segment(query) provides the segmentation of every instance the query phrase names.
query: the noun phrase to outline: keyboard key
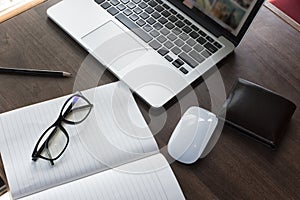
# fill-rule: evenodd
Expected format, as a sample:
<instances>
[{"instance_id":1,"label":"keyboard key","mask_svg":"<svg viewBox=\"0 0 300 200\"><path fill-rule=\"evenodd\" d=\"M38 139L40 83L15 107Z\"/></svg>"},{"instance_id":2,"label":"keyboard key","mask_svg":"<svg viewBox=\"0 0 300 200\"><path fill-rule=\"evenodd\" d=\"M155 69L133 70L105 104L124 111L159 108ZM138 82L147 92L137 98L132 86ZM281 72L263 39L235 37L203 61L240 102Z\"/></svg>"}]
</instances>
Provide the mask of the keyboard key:
<instances>
[{"instance_id":1,"label":"keyboard key","mask_svg":"<svg viewBox=\"0 0 300 200\"><path fill-rule=\"evenodd\" d=\"M153 25L156 21L152 18L151 17L146 20L150 25Z\"/></svg>"},{"instance_id":2,"label":"keyboard key","mask_svg":"<svg viewBox=\"0 0 300 200\"><path fill-rule=\"evenodd\" d=\"M141 25L141 27L145 25L146 23L144 20L140 19L136 22L140 27Z\"/></svg>"},{"instance_id":3,"label":"keyboard key","mask_svg":"<svg viewBox=\"0 0 300 200\"><path fill-rule=\"evenodd\" d=\"M99 4L103 3L105 0L95 0L96 3Z\"/></svg>"},{"instance_id":4,"label":"keyboard key","mask_svg":"<svg viewBox=\"0 0 300 200\"><path fill-rule=\"evenodd\" d=\"M161 34L158 38L157 36L157 40L161 43L164 43L167 39L162 35Z\"/></svg>"},{"instance_id":5,"label":"keyboard key","mask_svg":"<svg viewBox=\"0 0 300 200\"><path fill-rule=\"evenodd\" d=\"M216 47L220 49L221 47L222 49L222 45L215 41L214 44Z\"/></svg>"},{"instance_id":6,"label":"keyboard key","mask_svg":"<svg viewBox=\"0 0 300 200\"><path fill-rule=\"evenodd\" d=\"M137 15L133 14L129 17L129 18L134 21L136 21L139 17Z\"/></svg>"},{"instance_id":7,"label":"keyboard key","mask_svg":"<svg viewBox=\"0 0 300 200\"><path fill-rule=\"evenodd\" d=\"M200 36L197 40L197 42L198 42L203 45L205 42L206 44L206 39Z\"/></svg>"},{"instance_id":8,"label":"keyboard key","mask_svg":"<svg viewBox=\"0 0 300 200\"><path fill-rule=\"evenodd\" d=\"M203 31L201 30L200 29L198 33L202 36L205 37L207 34Z\"/></svg>"},{"instance_id":9,"label":"keyboard key","mask_svg":"<svg viewBox=\"0 0 300 200\"><path fill-rule=\"evenodd\" d=\"M174 43L179 47L183 46L184 44L184 43L181 39L177 39Z\"/></svg>"},{"instance_id":10,"label":"keyboard key","mask_svg":"<svg viewBox=\"0 0 300 200\"><path fill-rule=\"evenodd\" d=\"M185 53L181 53L179 56L179 58L180 58L193 68L194 68L199 64L197 62Z\"/></svg>"},{"instance_id":11,"label":"keyboard key","mask_svg":"<svg viewBox=\"0 0 300 200\"><path fill-rule=\"evenodd\" d=\"M206 50L205 49L202 53L201 51L201 55L202 55L206 58L207 58L212 54Z\"/></svg>"},{"instance_id":12,"label":"keyboard key","mask_svg":"<svg viewBox=\"0 0 300 200\"><path fill-rule=\"evenodd\" d=\"M204 47L198 44L197 43L194 47L195 50L199 52L201 52L204 48Z\"/></svg>"},{"instance_id":13,"label":"keyboard key","mask_svg":"<svg viewBox=\"0 0 300 200\"><path fill-rule=\"evenodd\" d=\"M170 40L173 41L177 38L176 35L175 35L172 33L171 33L166 37Z\"/></svg>"},{"instance_id":14,"label":"keyboard key","mask_svg":"<svg viewBox=\"0 0 300 200\"><path fill-rule=\"evenodd\" d=\"M186 43L191 46L194 46L196 43L196 41L190 38L190 39L187 40Z\"/></svg>"},{"instance_id":15,"label":"keyboard key","mask_svg":"<svg viewBox=\"0 0 300 200\"><path fill-rule=\"evenodd\" d=\"M161 6L159 5L155 7L155 10L158 10L156 11L161 12L165 9Z\"/></svg>"},{"instance_id":16,"label":"keyboard key","mask_svg":"<svg viewBox=\"0 0 300 200\"><path fill-rule=\"evenodd\" d=\"M141 0L131 0L136 4L137 4L141 2Z\"/></svg>"},{"instance_id":17,"label":"keyboard key","mask_svg":"<svg viewBox=\"0 0 300 200\"><path fill-rule=\"evenodd\" d=\"M154 9L150 8L152 7L148 7L144 10L149 14L150 14L154 12Z\"/></svg>"},{"instance_id":18,"label":"keyboard key","mask_svg":"<svg viewBox=\"0 0 300 200\"><path fill-rule=\"evenodd\" d=\"M109 9L107 8L111 7L111 4L107 2L106 2L102 4L101 3L101 7L105 9Z\"/></svg>"},{"instance_id":19,"label":"keyboard key","mask_svg":"<svg viewBox=\"0 0 300 200\"><path fill-rule=\"evenodd\" d=\"M165 9L169 9L170 8L167 4L163 3L162 5Z\"/></svg>"},{"instance_id":20,"label":"keyboard key","mask_svg":"<svg viewBox=\"0 0 300 200\"><path fill-rule=\"evenodd\" d=\"M112 7L107 10L110 14L114 16L115 15L120 12L114 7Z\"/></svg>"},{"instance_id":21,"label":"keyboard key","mask_svg":"<svg viewBox=\"0 0 300 200\"><path fill-rule=\"evenodd\" d=\"M141 2L138 6L143 9L147 7L147 4L143 2Z\"/></svg>"},{"instance_id":22,"label":"keyboard key","mask_svg":"<svg viewBox=\"0 0 300 200\"><path fill-rule=\"evenodd\" d=\"M173 61L173 57L172 59L169 55L166 55L165 58L170 62L171 62Z\"/></svg>"},{"instance_id":23,"label":"keyboard key","mask_svg":"<svg viewBox=\"0 0 300 200\"><path fill-rule=\"evenodd\" d=\"M170 32L168 29L164 28L159 31L164 35L168 35Z\"/></svg>"},{"instance_id":24,"label":"keyboard key","mask_svg":"<svg viewBox=\"0 0 300 200\"><path fill-rule=\"evenodd\" d=\"M142 13L142 9L138 7L134 8L133 11L137 14L138 14Z\"/></svg>"},{"instance_id":25,"label":"keyboard key","mask_svg":"<svg viewBox=\"0 0 300 200\"><path fill-rule=\"evenodd\" d=\"M171 15L168 19L172 22L175 23L173 22L177 21L177 18L173 15Z\"/></svg>"},{"instance_id":26,"label":"keyboard key","mask_svg":"<svg viewBox=\"0 0 300 200\"><path fill-rule=\"evenodd\" d=\"M146 32L148 32L152 30L153 29L150 25L146 24L143 28Z\"/></svg>"},{"instance_id":27,"label":"keyboard key","mask_svg":"<svg viewBox=\"0 0 300 200\"><path fill-rule=\"evenodd\" d=\"M176 15L178 13L173 9L168 10L173 14Z\"/></svg>"},{"instance_id":28,"label":"keyboard key","mask_svg":"<svg viewBox=\"0 0 300 200\"><path fill-rule=\"evenodd\" d=\"M169 12L166 10L165 9L162 13L163 16L168 17L171 15L170 12Z\"/></svg>"},{"instance_id":29,"label":"keyboard key","mask_svg":"<svg viewBox=\"0 0 300 200\"><path fill-rule=\"evenodd\" d=\"M179 14L175 15L179 18L177 19L184 20L184 17L181 15Z\"/></svg>"},{"instance_id":30,"label":"keyboard key","mask_svg":"<svg viewBox=\"0 0 300 200\"><path fill-rule=\"evenodd\" d=\"M187 34L183 33L179 36L183 41L184 39L184 41L188 39L189 37Z\"/></svg>"},{"instance_id":31,"label":"keyboard key","mask_svg":"<svg viewBox=\"0 0 300 200\"><path fill-rule=\"evenodd\" d=\"M156 19L160 18L161 16L158 12L154 12L151 16Z\"/></svg>"},{"instance_id":32,"label":"keyboard key","mask_svg":"<svg viewBox=\"0 0 300 200\"><path fill-rule=\"evenodd\" d=\"M194 31L192 31L189 35L194 39L195 39L199 37L199 34Z\"/></svg>"},{"instance_id":33,"label":"keyboard key","mask_svg":"<svg viewBox=\"0 0 300 200\"><path fill-rule=\"evenodd\" d=\"M210 43L208 42L203 46L210 51L210 52L215 53L218 49Z\"/></svg>"},{"instance_id":34,"label":"keyboard key","mask_svg":"<svg viewBox=\"0 0 300 200\"><path fill-rule=\"evenodd\" d=\"M156 2L152 0L152 1L149 2L149 5L153 7L154 7L158 4Z\"/></svg>"},{"instance_id":35,"label":"keyboard key","mask_svg":"<svg viewBox=\"0 0 300 200\"><path fill-rule=\"evenodd\" d=\"M189 73L187 72L189 71L184 68L184 67L181 67L180 70L182 72L185 74Z\"/></svg>"},{"instance_id":36,"label":"keyboard key","mask_svg":"<svg viewBox=\"0 0 300 200\"><path fill-rule=\"evenodd\" d=\"M140 17L145 20L146 19L150 16L146 13L144 12L140 14Z\"/></svg>"},{"instance_id":37,"label":"keyboard key","mask_svg":"<svg viewBox=\"0 0 300 200\"><path fill-rule=\"evenodd\" d=\"M131 2L130 1L127 5L128 8L132 9L136 7L137 6L133 3Z\"/></svg>"},{"instance_id":38,"label":"keyboard key","mask_svg":"<svg viewBox=\"0 0 300 200\"><path fill-rule=\"evenodd\" d=\"M174 28L175 27L172 23L168 22L165 26L170 29Z\"/></svg>"},{"instance_id":39,"label":"keyboard key","mask_svg":"<svg viewBox=\"0 0 300 200\"><path fill-rule=\"evenodd\" d=\"M110 3L115 6L119 4L120 2L117 0L110 0Z\"/></svg>"},{"instance_id":40,"label":"keyboard key","mask_svg":"<svg viewBox=\"0 0 300 200\"><path fill-rule=\"evenodd\" d=\"M171 49L174 45L172 42L168 41L164 43L164 46L169 49Z\"/></svg>"},{"instance_id":41,"label":"keyboard key","mask_svg":"<svg viewBox=\"0 0 300 200\"><path fill-rule=\"evenodd\" d=\"M118 6L117 4L117 9L119 9L121 11L125 9L126 8L123 4L119 4Z\"/></svg>"},{"instance_id":42,"label":"keyboard key","mask_svg":"<svg viewBox=\"0 0 300 200\"><path fill-rule=\"evenodd\" d=\"M184 62L182 60L178 59L176 59L172 64L177 68L178 68L184 64Z\"/></svg>"},{"instance_id":43,"label":"keyboard key","mask_svg":"<svg viewBox=\"0 0 300 200\"><path fill-rule=\"evenodd\" d=\"M123 13L127 16L131 15L132 13L132 11L128 9L126 9Z\"/></svg>"},{"instance_id":44,"label":"keyboard key","mask_svg":"<svg viewBox=\"0 0 300 200\"><path fill-rule=\"evenodd\" d=\"M189 20L185 19L184 22L185 24L190 25L192 24Z\"/></svg>"},{"instance_id":45,"label":"keyboard key","mask_svg":"<svg viewBox=\"0 0 300 200\"><path fill-rule=\"evenodd\" d=\"M199 31L199 28L194 25L192 25L191 28L195 31Z\"/></svg>"},{"instance_id":46,"label":"keyboard key","mask_svg":"<svg viewBox=\"0 0 300 200\"><path fill-rule=\"evenodd\" d=\"M160 48L161 46L161 44L155 40L153 40L148 44L155 50L156 50Z\"/></svg>"},{"instance_id":47,"label":"keyboard key","mask_svg":"<svg viewBox=\"0 0 300 200\"><path fill-rule=\"evenodd\" d=\"M164 3L160 0L156 0L156 1L158 4L162 4Z\"/></svg>"},{"instance_id":48,"label":"keyboard key","mask_svg":"<svg viewBox=\"0 0 300 200\"><path fill-rule=\"evenodd\" d=\"M180 65L175 61L171 63L177 68L178 68L182 65Z\"/></svg>"},{"instance_id":49,"label":"keyboard key","mask_svg":"<svg viewBox=\"0 0 300 200\"><path fill-rule=\"evenodd\" d=\"M182 21L178 21L174 24L180 28L184 26L185 25Z\"/></svg>"},{"instance_id":50,"label":"keyboard key","mask_svg":"<svg viewBox=\"0 0 300 200\"><path fill-rule=\"evenodd\" d=\"M167 19L166 19L163 17L161 17L158 21L163 24L167 23Z\"/></svg>"},{"instance_id":51,"label":"keyboard key","mask_svg":"<svg viewBox=\"0 0 300 200\"><path fill-rule=\"evenodd\" d=\"M120 0L123 4L127 4L129 1L130 0Z\"/></svg>"},{"instance_id":52,"label":"keyboard key","mask_svg":"<svg viewBox=\"0 0 300 200\"><path fill-rule=\"evenodd\" d=\"M185 26L182 30L187 33L188 33L192 31L192 29L187 26Z\"/></svg>"},{"instance_id":53,"label":"keyboard key","mask_svg":"<svg viewBox=\"0 0 300 200\"><path fill-rule=\"evenodd\" d=\"M171 63L177 68L179 68L181 66L175 61Z\"/></svg>"},{"instance_id":54,"label":"keyboard key","mask_svg":"<svg viewBox=\"0 0 300 200\"><path fill-rule=\"evenodd\" d=\"M154 24L153 27L158 30L160 30L163 26L158 22Z\"/></svg>"},{"instance_id":55,"label":"keyboard key","mask_svg":"<svg viewBox=\"0 0 300 200\"><path fill-rule=\"evenodd\" d=\"M209 37L211 36L206 36L206 38L209 42L213 43L214 42L213 38Z\"/></svg>"},{"instance_id":56,"label":"keyboard key","mask_svg":"<svg viewBox=\"0 0 300 200\"><path fill-rule=\"evenodd\" d=\"M182 48L182 50L186 52L187 53L193 49L188 45L186 43Z\"/></svg>"},{"instance_id":57,"label":"keyboard key","mask_svg":"<svg viewBox=\"0 0 300 200\"><path fill-rule=\"evenodd\" d=\"M194 51L192 51L188 54L194 59L200 63L202 63L205 59L197 52L193 50Z\"/></svg>"},{"instance_id":58,"label":"keyboard key","mask_svg":"<svg viewBox=\"0 0 300 200\"><path fill-rule=\"evenodd\" d=\"M164 56L168 53L170 52L166 49L164 48L162 48L158 50L158 53L162 55L163 56Z\"/></svg>"},{"instance_id":59,"label":"keyboard key","mask_svg":"<svg viewBox=\"0 0 300 200\"><path fill-rule=\"evenodd\" d=\"M175 35L178 35L182 32L179 28L175 27L172 31Z\"/></svg>"},{"instance_id":60,"label":"keyboard key","mask_svg":"<svg viewBox=\"0 0 300 200\"><path fill-rule=\"evenodd\" d=\"M184 63L182 60L178 59L176 59L176 63L177 62L181 65L185 64Z\"/></svg>"},{"instance_id":61,"label":"keyboard key","mask_svg":"<svg viewBox=\"0 0 300 200\"><path fill-rule=\"evenodd\" d=\"M155 30L153 30L149 33L154 37L157 37L159 34L159 32Z\"/></svg>"},{"instance_id":62,"label":"keyboard key","mask_svg":"<svg viewBox=\"0 0 300 200\"><path fill-rule=\"evenodd\" d=\"M178 55L181 51L177 46L173 47L171 50L174 54Z\"/></svg>"},{"instance_id":63,"label":"keyboard key","mask_svg":"<svg viewBox=\"0 0 300 200\"><path fill-rule=\"evenodd\" d=\"M137 35L144 41L147 43L152 40L152 37L147 33L138 27L135 23L130 20L124 15L122 13L118 13L120 14L116 15L116 18L127 27Z\"/></svg>"}]
</instances>

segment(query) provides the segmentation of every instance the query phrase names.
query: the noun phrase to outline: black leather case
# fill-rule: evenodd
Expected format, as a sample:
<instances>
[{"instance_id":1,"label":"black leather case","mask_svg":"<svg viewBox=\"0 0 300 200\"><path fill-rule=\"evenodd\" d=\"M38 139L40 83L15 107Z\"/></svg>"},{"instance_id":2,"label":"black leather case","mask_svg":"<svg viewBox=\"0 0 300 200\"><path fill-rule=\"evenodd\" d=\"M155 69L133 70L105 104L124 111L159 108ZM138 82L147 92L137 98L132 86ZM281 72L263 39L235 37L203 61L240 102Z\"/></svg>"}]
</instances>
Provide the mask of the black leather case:
<instances>
[{"instance_id":1,"label":"black leather case","mask_svg":"<svg viewBox=\"0 0 300 200\"><path fill-rule=\"evenodd\" d=\"M283 97L267 89L243 79L238 79L228 97L223 107L223 116L226 111L226 116L225 123L237 129L251 137L265 144L274 149L277 148L284 134L285 129L293 114L296 108L295 104Z\"/></svg>"}]
</instances>

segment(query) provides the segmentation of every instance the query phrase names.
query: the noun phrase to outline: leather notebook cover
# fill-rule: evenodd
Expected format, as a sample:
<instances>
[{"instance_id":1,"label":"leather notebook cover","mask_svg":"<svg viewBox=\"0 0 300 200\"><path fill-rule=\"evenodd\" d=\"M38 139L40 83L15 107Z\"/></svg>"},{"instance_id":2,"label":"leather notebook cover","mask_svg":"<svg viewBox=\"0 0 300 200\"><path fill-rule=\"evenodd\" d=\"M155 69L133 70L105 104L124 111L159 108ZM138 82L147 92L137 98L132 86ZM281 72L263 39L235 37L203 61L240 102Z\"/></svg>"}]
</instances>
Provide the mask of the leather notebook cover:
<instances>
[{"instance_id":1,"label":"leather notebook cover","mask_svg":"<svg viewBox=\"0 0 300 200\"><path fill-rule=\"evenodd\" d=\"M224 105L223 112L226 112L226 124L236 128L246 134L267 145L272 148L277 148L284 134L285 129L296 108L295 104L283 97L263 87L245 80L243 79L238 79L227 99Z\"/></svg>"}]
</instances>

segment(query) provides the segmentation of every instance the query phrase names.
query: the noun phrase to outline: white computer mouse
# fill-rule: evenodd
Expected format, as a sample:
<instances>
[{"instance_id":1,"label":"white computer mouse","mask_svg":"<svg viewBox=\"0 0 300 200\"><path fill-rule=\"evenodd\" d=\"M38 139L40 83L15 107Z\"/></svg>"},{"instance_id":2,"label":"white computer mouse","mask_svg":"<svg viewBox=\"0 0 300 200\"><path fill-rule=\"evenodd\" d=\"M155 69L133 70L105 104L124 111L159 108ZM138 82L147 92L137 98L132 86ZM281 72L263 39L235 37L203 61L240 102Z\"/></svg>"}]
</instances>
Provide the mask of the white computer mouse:
<instances>
[{"instance_id":1,"label":"white computer mouse","mask_svg":"<svg viewBox=\"0 0 300 200\"><path fill-rule=\"evenodd\" d=\"M218 122L216 115L206 110L199 107L190 107L183 115L178 124L174 130L168 143L168 151L171 156L178 161L187 164L193 163L199 159L205 157L213 147L208 145L214 145L216 142L209 142L212 137Z\"/></svg>"}]
</instances>

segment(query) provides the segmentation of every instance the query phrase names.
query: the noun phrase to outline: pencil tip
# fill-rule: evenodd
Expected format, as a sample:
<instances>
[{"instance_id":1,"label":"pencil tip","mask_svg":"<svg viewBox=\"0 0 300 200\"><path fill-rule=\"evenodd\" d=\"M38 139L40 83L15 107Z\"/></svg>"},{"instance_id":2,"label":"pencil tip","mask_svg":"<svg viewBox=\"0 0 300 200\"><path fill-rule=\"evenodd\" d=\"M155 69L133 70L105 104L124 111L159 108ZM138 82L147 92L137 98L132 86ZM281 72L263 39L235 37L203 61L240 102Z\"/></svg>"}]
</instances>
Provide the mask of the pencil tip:
<instances>
[{"instance_id":1,"label":"pencil tip","mask_svg":"<svg viewBox=\"0 0 300 200\"><path fill-rule=\"evenodd\" d=\"M73 75L71 73L67 72L63 72L63 76L66 77L71 77Z\"/></svg>"}]
</instances>

